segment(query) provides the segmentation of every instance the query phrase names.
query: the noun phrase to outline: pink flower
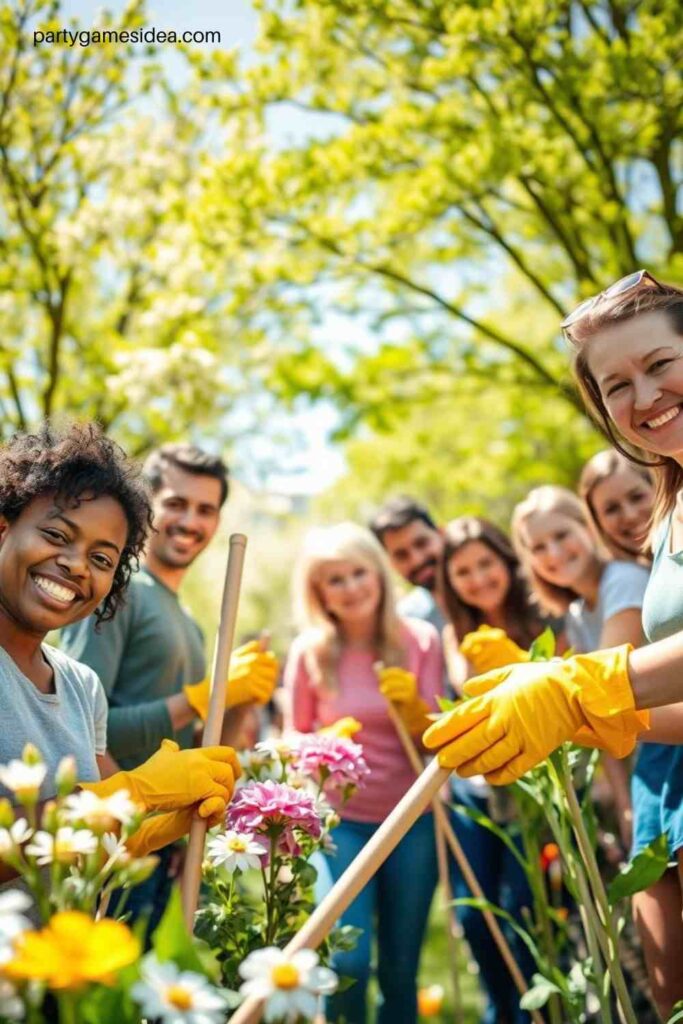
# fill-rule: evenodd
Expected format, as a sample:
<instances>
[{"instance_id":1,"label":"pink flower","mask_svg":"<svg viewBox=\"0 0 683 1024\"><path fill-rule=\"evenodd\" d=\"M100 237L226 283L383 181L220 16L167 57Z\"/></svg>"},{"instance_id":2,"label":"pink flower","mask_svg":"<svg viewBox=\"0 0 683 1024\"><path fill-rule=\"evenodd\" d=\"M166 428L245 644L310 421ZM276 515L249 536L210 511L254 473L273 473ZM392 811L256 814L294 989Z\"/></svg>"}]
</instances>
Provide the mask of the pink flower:
<instances>
[{"instance_id":1,"label":"pink flower","mask_svg":"<svg viewBox=\"0 0 683 1024\"><path fill-rule=\"evenodd\" d=\"M293 766L296 771L311 778L328 793L330 789L342 790L345 798L362 785L369 772L361 746L350 739L329 734L309 734L298 737L297 754Z\"/></svg>"},{"instance_id":2,"label":"pink flower","mask_svg":"<svg viewBox=\"0 0 683 1024\"><path fill-rule=\"evenodd\" d=\"M322 825L320 817L316 810L314 797L305 791L295 789L285 784L268 780L264 782L251 782L238 790L227 812L226 827L241 832L250 832L277 838L279 852L296 856L302 851L297 838L303 833L316 840L322 836Z\"/></svg>"}]
</instances>

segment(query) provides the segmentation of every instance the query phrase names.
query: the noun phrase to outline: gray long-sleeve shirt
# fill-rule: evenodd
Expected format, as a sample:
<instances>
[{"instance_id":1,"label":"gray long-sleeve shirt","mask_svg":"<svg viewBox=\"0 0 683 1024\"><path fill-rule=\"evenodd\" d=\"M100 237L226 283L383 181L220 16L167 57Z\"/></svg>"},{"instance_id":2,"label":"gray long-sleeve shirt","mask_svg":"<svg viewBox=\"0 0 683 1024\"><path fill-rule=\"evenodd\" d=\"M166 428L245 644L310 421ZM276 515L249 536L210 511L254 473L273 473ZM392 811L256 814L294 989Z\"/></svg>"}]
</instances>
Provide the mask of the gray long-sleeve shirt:
<instances>
[{"instance_id":1,"label":"gray long-sleeve shirt","mask_svg":"<svg viewBox=\"0 0 683 1024\"><path fill-rule=\"evenodd\" d=\"M92 616L62 631L61 646L73 658L91 667L102 681L109 705L107 736L109 751L124 769L135 768L155 752L163 738L174 738L182 748L192 745L193 724L174 732L165 699L180 692L184 685L199 682L207 675L202 632L178 600L178 596L144 568L132 577L124 605L118 609L114 618L95 629L96 619Z\"/></svg>"}]
</instances>

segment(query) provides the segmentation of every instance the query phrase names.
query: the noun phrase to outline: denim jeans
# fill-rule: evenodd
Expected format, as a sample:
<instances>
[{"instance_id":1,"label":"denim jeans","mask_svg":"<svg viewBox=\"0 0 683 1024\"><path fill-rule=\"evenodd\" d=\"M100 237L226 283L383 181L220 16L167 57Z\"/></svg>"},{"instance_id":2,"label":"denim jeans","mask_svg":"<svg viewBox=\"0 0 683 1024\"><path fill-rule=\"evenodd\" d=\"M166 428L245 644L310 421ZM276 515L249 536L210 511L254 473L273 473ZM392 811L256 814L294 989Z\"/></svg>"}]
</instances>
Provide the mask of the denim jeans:
<instances>
[{"instance_id":1,"label":"denim jeans","mask_svg":"<svg viewBox=\"0 0 683 1024\"><path fill-rule=\"evenodd\" d=\"M515 857L499 838L461 813L451 811L451 824L488 901L505 910L516 920L523 924L521 909L532 906L532 897L525 874ZM528 1013L519 1009L519 993L492 937L481 911L470 907L457 907L457 916L463 928L473 956L479 965L480 979L490 1002L482 1024L527 1024L530 1020ZM469 781L452 778L452 802L489 814L488 798L477 794ZM535 968L532 957L523 942L505 922L498 920L523 975L530 980ZM457 865L451 861L451 884L455 898L472 896Z\"/></svg>"},{"instance_id":2,"label":"denim jeans","mask_svg":"<svg viewBox=\"0 0 683 1024\"><path fill-rule=\"evenodd\" d=\"M341 975L355 979L355 985L329 1000L328 1016L332 1023L342 1019L348 1024L365 1024L367 987L370 976L373 936L377 939L377 977L381 998L377 1019L378 1024L415 1024L417 1019L416 982L421 947L437 876L433 818L431 814L422 815L340 919L342 924L349 924L364 930L355 949L335 956L333 968ZM327 858L335 882L380 826L344 820L333 834L338 853Z\"/></svg>"}]
</instances>

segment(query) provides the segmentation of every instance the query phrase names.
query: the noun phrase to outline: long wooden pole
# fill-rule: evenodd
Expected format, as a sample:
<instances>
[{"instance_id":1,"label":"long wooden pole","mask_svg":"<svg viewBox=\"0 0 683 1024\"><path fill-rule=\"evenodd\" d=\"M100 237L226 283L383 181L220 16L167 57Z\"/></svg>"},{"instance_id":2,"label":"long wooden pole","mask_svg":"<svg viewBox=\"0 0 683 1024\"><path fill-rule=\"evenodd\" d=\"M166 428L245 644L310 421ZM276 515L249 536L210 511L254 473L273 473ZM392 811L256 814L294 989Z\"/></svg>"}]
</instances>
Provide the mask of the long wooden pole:
<instances>
[{"instance_id":1,"label":"long wooden pole","mask_svg":"<svg viewBox=\"0 0 683 1024\"><path fill-rule=\"evenodd\" d=\"M226 700L228 671L233 644L242 574L247 538L242 534L231 534L229 541L229 550L219 624L216 637L211 677L211 692L208 714L203 733L202 746L214 746L220 742ZM192 931L198 899L205 839L207 826L206 821L196 816L192 822L182 882L182 898L184 917L188 930Z\"/></svg>"},{"instance_id":2,"label":"long wooden pole","mask_svg":"<svg viewBox=\"0 0 683 1024\"><path fill-rule=\"evenodd\" d=\"M470 890L475 898L485 900L485 895L466 855L453 830L443 805L437 797L433 802L433 807L436 823L441 830ZM488 908L482 908L482 912L494 940L519 992L522 996L528 989L526 981L518 966L507 941L493 913ZM411 764L418 775L423 771L423 763L407 728L395 706L389 703L389 714ZM536 1011L528 1011L536 1024L544 1024L542 1016Z\"/></svg>"},{"instance_id":3,"label":"long wooden pole","mask_svg":"<svg viewBox=\"0 0 683 1024\"><path fill-rule=\"evenodd\" d=\"M450 774L449 770L438 767L438 761L434 759L408 791L335 884L300 930L285 948L285 953L289 956L304 948L316 948L324 939L341 915L371 878L430 803ZM250 996L236 1011L230 1019L230 1024L256 1024L260 1019L263 999Z\"/></svg>"}]
</instances>

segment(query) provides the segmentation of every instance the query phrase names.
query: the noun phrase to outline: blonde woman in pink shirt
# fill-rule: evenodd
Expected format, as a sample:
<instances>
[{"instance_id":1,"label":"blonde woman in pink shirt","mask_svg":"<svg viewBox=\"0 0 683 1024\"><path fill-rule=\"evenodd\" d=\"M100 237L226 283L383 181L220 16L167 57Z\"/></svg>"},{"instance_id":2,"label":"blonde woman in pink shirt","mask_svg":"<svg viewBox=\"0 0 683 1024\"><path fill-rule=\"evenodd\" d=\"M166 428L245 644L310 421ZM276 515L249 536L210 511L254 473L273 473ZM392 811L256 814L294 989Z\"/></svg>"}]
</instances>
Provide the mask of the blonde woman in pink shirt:
<instances>
[{"instance_id":1,"label":"blonde woman in pink shirt","mask_svg":"<svg viewBox=\"0 0 683 1024\"><path fill-rule=\"evenodd\" d=\"M413 782L415 777L387 713L387 700L394 700L418 743L426 713L437 709L436 696L442 692L443 666L438 632L427 622L398 617L387 559L379 543L369 531L349 522L310 532L295 575L295 599L301 633L293 643L285 670L285 685L289 693L288 726L308 733L350 715L360 721L363 728L355 738L361 743L371 773L365 785L341 810L341 823L333 835L338 850L327 859L334 880L341 875ZM342 975L354 978L356 983L330 1001L329 1017L333 1022L342 1017L348 1024L364 1024L373 937L377 942L377 979L382 998L377 1017L378 1024L416 1024L416 981L421 945L437 876L432 817L429 813L422 816L341 919L363 931L355 950L336 956L335 967ZM378 661L387 667L376 670Z\"/></svg>"}]
</instances>

